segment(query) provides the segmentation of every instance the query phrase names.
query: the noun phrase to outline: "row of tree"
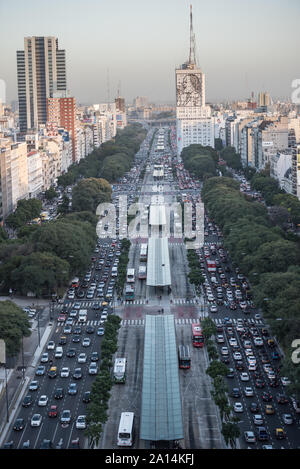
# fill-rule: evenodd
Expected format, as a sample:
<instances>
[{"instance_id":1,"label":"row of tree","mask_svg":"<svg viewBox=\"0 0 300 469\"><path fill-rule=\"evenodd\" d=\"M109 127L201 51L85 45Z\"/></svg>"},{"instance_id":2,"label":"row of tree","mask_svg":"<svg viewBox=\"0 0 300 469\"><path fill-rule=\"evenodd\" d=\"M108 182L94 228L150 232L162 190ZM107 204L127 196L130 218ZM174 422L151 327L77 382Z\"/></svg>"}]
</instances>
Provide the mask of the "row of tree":
<instances>
[{"instance_id":1,"label":"row of tree","mask_svg":"<svg viewBox=\"0 0 300 469\"><path fill-rule=\"evenodd\" d=\"M101 369L94 381L91 388L91 400L87 407L87 428L85 432L86 435L89 439L89 446L92 448L98 444L102 431L104 425L107 420L108 402L110 397L110 393L113 383L111 375L112 365L113 367L112 358L117 349L117 338L121 320L119 316L113 315L109 315L105 327L105 335L101 343Z\"/></svg>"},{"instance_id":2,"label":"row of tree","mask_svg":"<svg viewBox=\"0 0 300 469\"><path fill-rule=\"evenodd\" d=\"M5 340L6 352L6 356L10 357L14 356L20 352L23 337L27 337L31 335L30 325L27 314L18 306L13 302L8 300L6 301L0 301L0 339Z\"/></svg>"},{"instance_id":3,"label":"row of tree","mask_svg":"<svg viewBox=\"0 0 300 469\"><path fill-rule=\"evenodd\" d=\"M71 165L67 172L58 178L58 185L65 187L73 184L81 178L103 178L111 183L117 181L129 170L135 155L139 148L147 133L141 124L130 124L125 128L118 131L115 137L111 140L102 144L99 148L95 148L89 155L78 163Z\"/></svg>"},{"instance_id":4,"label":"row of tree","mask_svg":"<svg viewBox=\"0 0 300 469\"><path fill-rule=\"evenodd\" d=\"M196 178L204 180L208 178L216 175L216 170L218 163L219 158L218 156L218 152L211 147L207 146L203 146L198 144L193 144L189 146L182 149L181 155L185 168Z\"/></svg>"},{"instance_id":5,"label":"row of tree","mask_svg":"<svg viewBox=\"0 0 300 469\"><path fill-rule=\"evenodd\" d=\"M116 284L116 291L119 297L121 297L126 279L127 271L127 267L129 260L129 253L131 242L127 239L122 239L121 244L119 260L118 269L118 274Z\"/></svg>"}]
</instances>

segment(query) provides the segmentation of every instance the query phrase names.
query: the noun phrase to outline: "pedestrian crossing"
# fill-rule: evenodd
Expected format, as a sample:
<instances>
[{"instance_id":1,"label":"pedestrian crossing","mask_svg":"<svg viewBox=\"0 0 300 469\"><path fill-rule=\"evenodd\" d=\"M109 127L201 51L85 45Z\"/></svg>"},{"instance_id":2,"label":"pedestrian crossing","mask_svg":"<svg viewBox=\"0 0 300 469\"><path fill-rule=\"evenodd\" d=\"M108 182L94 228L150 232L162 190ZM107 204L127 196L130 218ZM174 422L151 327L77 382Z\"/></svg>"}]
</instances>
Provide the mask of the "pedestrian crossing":
<instances>
[{"instance_id":1,"label":"pedestrian crossing","mask_svg":"<svg viewBox=\"0 0 300 469\"><path fill-rule=\"evenodd\" d=\"M207 314L203 313L205 314L201 315L197 318L175 318L175 325L186 325L196 323L202 320L207 317ZM133 326L144 326L145 324L145 319L124 319L120 322L122 327ZM263 322L261 320L249 319L245 322L250 325L263 325ZM224 322L222 318L211 318L216 325L223 325ZM232 323L233 325L237 325L238 323L238 319L232 319Z\"/></svg>"},{"instance_id":2,"label":"pedestrian crossing","mask_svg":"<svg viewBox=\"0 0 300 469\"><path fill-rule=\"evenodd\" d=\"M170 304L184 304L189 305L196 304L200 304L200 301L197 299L192 299L179 298L171 300L170 299ZM152 303L151 301L149 304L148 300L144 299L136 299L136 300L129 301L131 300L122 300L122 305L143 305L147 304L151 305Z\"/></svg>"}]
</instances>

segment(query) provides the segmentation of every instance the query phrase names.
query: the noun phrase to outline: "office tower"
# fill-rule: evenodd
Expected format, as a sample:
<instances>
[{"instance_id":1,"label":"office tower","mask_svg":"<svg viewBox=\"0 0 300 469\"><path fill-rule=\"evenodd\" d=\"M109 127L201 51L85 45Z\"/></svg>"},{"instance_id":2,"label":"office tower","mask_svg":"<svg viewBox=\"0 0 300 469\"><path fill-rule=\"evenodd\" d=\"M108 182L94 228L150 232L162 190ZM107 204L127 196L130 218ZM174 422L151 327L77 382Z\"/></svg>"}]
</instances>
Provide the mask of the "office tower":
<instances>
[{"instance_id":1,"label":"office tower","mask_svg":"<svg viewBox=\"0 0 300 469\"><path fill-rule=\"evenodd\" d=\"M24 37L24 50L17 50L17 57L18 94L19 104L19 112L20 130L22 133L30 129L38 128L38 124L45 124L47 119L47 98L51 97L55 91L66 91L66 71L65 50L58 49L58 39L54 37L34 37Z\"/></svg>"},{"instance_id":2,"label":"office tower","mask_svg":"<svg viewBox=\"0 0 300 469\"><path fill-rule=\"evenodd\" d=\"M258 106L261 107L266 107L270 105L270 95L268 93L264 92L260 92L258 95Z\"/></svg>"},{"instance_id":3,"label":"office tower","mask_svg":"<svg viewBox=\"0 0 300 469\"><path fill-rule=\"evenodd\" d=\"M189 59L180 67L176 69L176 112L177 134L177 151L179 156L184 147L194 144L199 144L214 147L214 126L210 107L205 105L205 76L201 69L197 67L195 49L195 39L193 31L192 14L192 8L190 5L190 46Z\"/></svg>"}]
</instances>

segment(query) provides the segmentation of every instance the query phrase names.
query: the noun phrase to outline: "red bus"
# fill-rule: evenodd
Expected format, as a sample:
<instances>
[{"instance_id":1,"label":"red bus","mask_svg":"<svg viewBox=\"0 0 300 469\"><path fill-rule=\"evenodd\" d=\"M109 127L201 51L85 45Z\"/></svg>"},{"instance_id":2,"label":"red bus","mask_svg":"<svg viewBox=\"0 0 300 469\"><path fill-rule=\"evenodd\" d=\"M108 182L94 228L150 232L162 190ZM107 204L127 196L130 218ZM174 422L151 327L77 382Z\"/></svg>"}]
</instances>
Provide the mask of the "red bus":
<instances>
[{"instance_id":1,"label":"red bus","mask_svg":"<svg viewBox=\"0 0 300 469\"><path fill-rule=\"evenodd\" d=\"M192 326L192 343L194 347L203 347L204 345L204 338L202 330L200 323L193 323Z\"/></svg>"}]
</instances>

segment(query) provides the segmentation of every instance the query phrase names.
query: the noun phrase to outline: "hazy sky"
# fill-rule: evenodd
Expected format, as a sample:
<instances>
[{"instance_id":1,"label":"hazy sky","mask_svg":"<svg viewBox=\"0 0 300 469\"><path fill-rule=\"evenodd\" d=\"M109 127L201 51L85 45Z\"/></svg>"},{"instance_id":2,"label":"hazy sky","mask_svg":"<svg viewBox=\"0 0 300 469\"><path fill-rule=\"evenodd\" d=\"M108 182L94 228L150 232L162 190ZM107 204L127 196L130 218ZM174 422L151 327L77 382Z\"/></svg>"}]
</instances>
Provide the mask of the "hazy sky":
<instances>
[{"instance_id":1,"label":"hazy sky","mask_svg":"<svg viewBox=\"0 0 300 469\"><path fill-rule=\"evenodd\" d=\"M292 80L300 77L299 49L300 45L300 0L67 0L0 0L0 77L7 83L7 102L17 98L16 50L24 49L24 36L56 36L59 40L59 48L66 49L67 63L67 82L69 91L82 103L97 103L107 101L109 80L109 93L111 100L116 96L119 80L121 84L121 94L130 103L135 96L148 96L153 102L175 102L175 67L187 60L189 51L189 3L193 4L194 30L196 38L198 64L206 74L206 100L214 102L219 100L246 99L253 90L255 94L266 89L274 97L290 97Z\"/></svg>"}]
</instances>

